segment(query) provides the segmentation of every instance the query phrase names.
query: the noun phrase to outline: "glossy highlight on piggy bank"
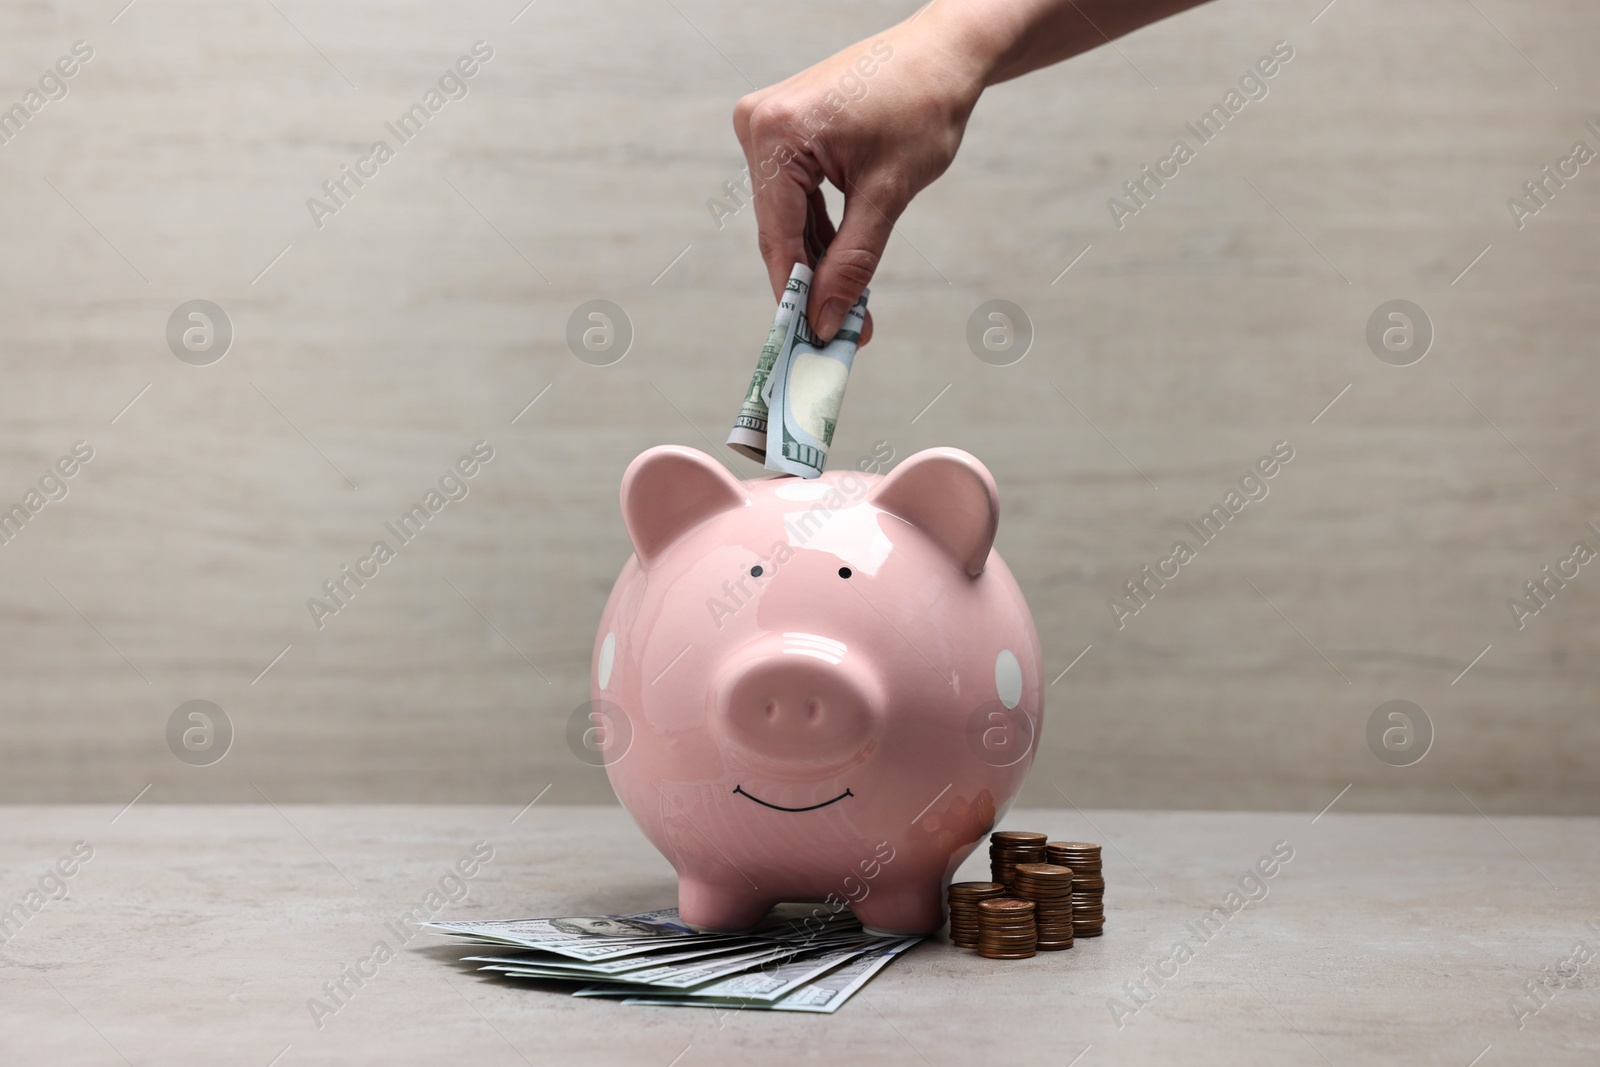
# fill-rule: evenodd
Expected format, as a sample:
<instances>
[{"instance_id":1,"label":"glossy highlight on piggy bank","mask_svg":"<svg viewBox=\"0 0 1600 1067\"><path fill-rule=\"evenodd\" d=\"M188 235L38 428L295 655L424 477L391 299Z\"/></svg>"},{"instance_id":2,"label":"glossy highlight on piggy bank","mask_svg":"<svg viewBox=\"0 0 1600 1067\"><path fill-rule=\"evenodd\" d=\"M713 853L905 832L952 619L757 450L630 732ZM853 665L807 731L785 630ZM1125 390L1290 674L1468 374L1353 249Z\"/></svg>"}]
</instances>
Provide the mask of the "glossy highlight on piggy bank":
<instances>
[{"instance_id":1,"label":"glossy highlight on piggy bank","mask_svg":"<svg viewBox=\"0 0 1600 1067\"><path fill-rule=\"evenodd\" d=\"M637 456L622 478L622 516L635 552L621 572L601 617L593 659L591 715L606 728L605 764L613 788L640 828L677 870L682 919L707 931L749 929L779 902L816 901L849 908L872 931L927 933L943 923L943 892L956 868L1005 812L1019 791L1036 748L1042 716L1041 652L1031 616L1017 583L992 547L999 519L998 489L988 470L967 452L941 447L912 455L886 475L836 470L811 481L785 477L740 482L709 456L689 448L662 445Z\"/></svg>"}]
</instances>

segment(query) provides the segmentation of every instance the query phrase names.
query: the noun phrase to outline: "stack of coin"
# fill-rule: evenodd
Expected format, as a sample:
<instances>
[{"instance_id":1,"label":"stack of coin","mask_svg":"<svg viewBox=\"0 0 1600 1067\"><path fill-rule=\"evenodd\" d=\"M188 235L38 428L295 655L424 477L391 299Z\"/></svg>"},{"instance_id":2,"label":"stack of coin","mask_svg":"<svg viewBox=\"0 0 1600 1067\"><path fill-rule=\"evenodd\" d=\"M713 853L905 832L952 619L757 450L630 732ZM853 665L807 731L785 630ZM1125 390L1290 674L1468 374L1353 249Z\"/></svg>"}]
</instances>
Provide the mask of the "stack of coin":
<instances>
[{"instance_id":1,"label":"stack of coin","mask_svg":"<svg viewBox=\"0 0 1600 1067\"><path fill-rule=\"evenodd\" d=\"M1105 919L1104 900L1105 881L1102 872L1101 846L1086 842L1053 842L1046 845L1050 863L1071 867L1073 884L1071 900L1074 929L1077 937L1094 937L1102 934Z\"/></svg>"},{"instance_id":2,"label":"stack of coin","mask_svg":"<svg viewBox=\"0 0 1600 1067\"><path fill-rule=\"evenodd\" d=\"M973 948L978 946L980 925L977 907L980 902L1005 896L1006 890L1003 885L993 882L962 882L951 884L948 892L950 935L952 943L961 947Z\"/></svg>"},{"instance_id":3,"label":"stack of coin","mask_svg":"<svg viewBox=\"0 0 1600 1067\"><path fill-rule=\"evenodd\" d=\"M979 918L979 932L978 951L980 956L993 959L1023 959L1036 955L1037 939L1034 914L1035 906L1032 901L1001 897L982 901L977 906Z\"/></svg>"},{"instance_id":4,"label":"stack of coin","mask_svg":"<svg viewBox=\"0 0 1600 1067\"><path fill-rule=\"evenodd\" d=\"M1014 892L1018 898L1034 901L1038 950L1063 950L1073 947L1074 921L1072 906L1074 884L1073 873L1069 868L1052 864L1020 864L1015 870Z\"/></svg>"},{"instance_id":5,"label":"stack of coin","mask_svg":"<svg viewBox=\"0 0 1600 1067\"><path fill-rule=\"evenodd\" d=\"M990 851L992 880L1011 889L1016 865L1026 863L1045 863L1047 858L1046 850L1047 834L1017 831L1004 831L992 833Z\"/></svg>"}]
</instances>

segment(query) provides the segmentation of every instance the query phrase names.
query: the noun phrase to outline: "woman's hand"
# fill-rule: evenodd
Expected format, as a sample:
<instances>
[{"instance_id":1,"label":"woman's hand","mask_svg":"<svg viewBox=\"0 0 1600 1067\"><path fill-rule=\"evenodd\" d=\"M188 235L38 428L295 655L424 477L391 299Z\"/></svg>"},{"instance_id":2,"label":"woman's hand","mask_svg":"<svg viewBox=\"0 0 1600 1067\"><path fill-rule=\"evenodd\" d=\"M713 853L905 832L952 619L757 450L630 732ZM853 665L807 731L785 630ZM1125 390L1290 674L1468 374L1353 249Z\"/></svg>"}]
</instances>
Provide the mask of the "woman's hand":
<instances>
[{"instance_id":1,"label":"woman's hand","mask_svg":"<svg viewBox=\"0 0 1600 1067\"><path fill-rule=\"evenodd\" d=\"M984 88L1082 52L1203 0L934 0L911 18L780 83L744 96L735 107L734 126L749 165L762 256L776 297L780 296L796 261L816 266L807 312L812 328L827 341L878 269L891 229L912 198L949 168L961 141L967 121ZM844 213L836 229L819 190L825 178L844 193ZM861 343L871 337L872 319L869 312Z\"/></svg>"},{"instance_id":2,"label":"woman's hand","mask_svg":"<svg viewBox=\"0 0 1600 1067\"><path fill-rule=\"evenodd\" d=\"M828 341L877 270L893 225L916 194L942 174L953 160L985 75L977 59L922 29L913 20L853 46L780 83L741 98L733 120L750 169L760 248L775 295L780 295L796 261L816 265L807 316L818 336ZM844 192L844 211L836 229L819 190L825 178ZM871 337L869 314L862 343Z\"/></svg>"}]
</instances>

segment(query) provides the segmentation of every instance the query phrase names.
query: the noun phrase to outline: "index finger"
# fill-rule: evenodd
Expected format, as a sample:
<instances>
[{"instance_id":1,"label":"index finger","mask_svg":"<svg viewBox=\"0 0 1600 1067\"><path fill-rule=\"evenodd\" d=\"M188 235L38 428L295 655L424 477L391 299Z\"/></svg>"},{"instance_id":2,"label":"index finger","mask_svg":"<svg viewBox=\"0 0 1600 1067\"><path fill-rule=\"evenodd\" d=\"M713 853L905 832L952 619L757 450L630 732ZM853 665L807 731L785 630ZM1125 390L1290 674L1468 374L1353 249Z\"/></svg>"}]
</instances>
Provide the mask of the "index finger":
<instances>
[{"instance_id":1,"label":"index finger","mask_svg":"<svg viewBox=\"0 0 1600 1067\"><path fill-rule=\"evenodd\" d=\"M775 299L780 299L795 262L811 262L806 256L804 193L800 193L798 216L793 202L796 194L776 156L785 147L772 136L773 124L770 120L758 124L752 121L758 109L771 91L767 90L748 94L737 102L733 116L734 129L746 161L752 200L758 223L758 247L768 272Z\"/></svg>"}]
</instances>

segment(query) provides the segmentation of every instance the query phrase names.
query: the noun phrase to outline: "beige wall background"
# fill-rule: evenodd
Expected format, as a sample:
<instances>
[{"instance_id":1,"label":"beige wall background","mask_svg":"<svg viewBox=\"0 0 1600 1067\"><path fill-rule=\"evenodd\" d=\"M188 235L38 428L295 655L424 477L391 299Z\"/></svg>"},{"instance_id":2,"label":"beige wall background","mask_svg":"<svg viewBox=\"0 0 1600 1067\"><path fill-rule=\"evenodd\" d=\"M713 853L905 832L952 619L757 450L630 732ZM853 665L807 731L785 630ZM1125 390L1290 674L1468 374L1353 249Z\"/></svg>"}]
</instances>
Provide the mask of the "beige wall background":
<instances>
[{"instance_id":1,"label":"beige wall background","mask_svg":"<svg viewBox=\"0 0 1600 1067\"><path fill-rule=\"evenodd\" d=\"M648 445L722 440L771 316L749 210L716 227L705 202L744 166L728 120L734 100L904 17L908 3L741 4L705 1L436 3L115 1L0 8L0 102L10 105L81 38L95 55L0 153L0 500L16 502L80 439L95 456L0 554L0 801L183 801L492 801L611 802L604 776L568 752L564 726L585 691L594 625L628 548L615 504L622 468ZM1279 808L1574 813L1600 811L1599 567L1586 567L1519 631L1506 602L1581 539L1599 549L1595 347L1600 163L1587 165L1519 230L1505 202L1581 139L1598 150L1600 9L1567 3L1224 0L985 95L954 168L905 215L873 291L878 338L858 359L835 453L849 462L887 440L901 457L933 444L968 448L994 470L1004 507L998 545L1031 600L1052 683L1041 750L1023 803L1092 807ZM495 452L469 490L320 631L304 605L479 439ZM1295 455L1258 501L1119 631L1106 603L1281 439ZM319 230L305 204L478 39L495 49L481 73ZM1282 39L1295 58L1121 230L1105 204ZM568 314L597 296L623 306L637 335L626 358L603 369L579 362L565 345ZM1026 359L1003 369L978 361L964 341L968 315L994 297L1023 306L1036 334ZM1422 306L1436 334L1426 358L1406 368L1381 363L1364 340L1373 309L1399 297ZM164 338L169 314L197 297L224 307L236 334L224 359L200 368L175 359ZM236 737L220 763L192 768L168 751L168 716L194 698L225 708ZM1426 759L1397 769L1368 749L1367 719L1391 698L1421 705L1436 734Z\"/></svg>"}]
</instances>

